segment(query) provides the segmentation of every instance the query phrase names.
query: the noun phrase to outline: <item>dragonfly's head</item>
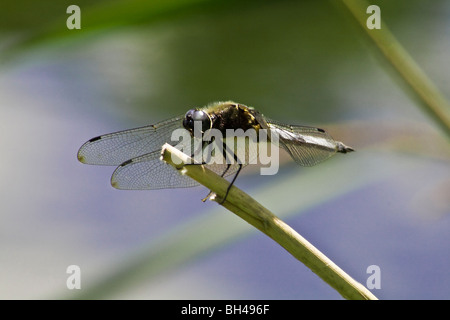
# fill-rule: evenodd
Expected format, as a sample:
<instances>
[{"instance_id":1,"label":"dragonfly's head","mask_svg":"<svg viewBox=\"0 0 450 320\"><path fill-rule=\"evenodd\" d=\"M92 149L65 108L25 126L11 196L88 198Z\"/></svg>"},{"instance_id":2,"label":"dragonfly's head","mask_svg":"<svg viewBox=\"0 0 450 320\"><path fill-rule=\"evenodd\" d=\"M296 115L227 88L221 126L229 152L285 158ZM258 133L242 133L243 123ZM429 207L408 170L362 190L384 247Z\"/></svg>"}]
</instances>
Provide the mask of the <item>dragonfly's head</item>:
<instances>
[{"instance_id":1,"label":"dragonfly's head","mask_svg":"<svg viewBox=\"0 0 450 320\"><path fill-rule=\"evenodd\" d=\"M194 129L197 130L201 129L202 134L206 132L207 130L212 128L212 122L210 117L208 113L201 110L193 109L192 109L187 112L183 121L183 124L184 128L191 132L193 134L195 133Z\"/></svg>"}]
</instances>

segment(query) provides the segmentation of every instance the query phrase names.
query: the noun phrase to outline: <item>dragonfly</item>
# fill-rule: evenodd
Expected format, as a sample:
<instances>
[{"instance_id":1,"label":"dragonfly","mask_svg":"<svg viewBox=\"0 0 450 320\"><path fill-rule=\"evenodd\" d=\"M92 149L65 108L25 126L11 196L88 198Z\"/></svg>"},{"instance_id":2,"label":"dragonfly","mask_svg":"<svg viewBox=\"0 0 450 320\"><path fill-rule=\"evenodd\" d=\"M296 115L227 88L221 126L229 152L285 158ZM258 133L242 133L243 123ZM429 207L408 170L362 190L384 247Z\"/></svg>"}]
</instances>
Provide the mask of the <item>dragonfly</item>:
<instances>
[{"instance_id":1,"label":"dragonfly","mask_svg":"<svg viewBox=\"0 0 450 320\"><path fill-rule=\"evenodd\" d=\"M178 148L183 148L187 144L172 140L172 135L177 129L183 132L189 143L188 153L192 156L199 152L203 151L214 142L218 145L222 144L221 157L236 160L227 162L211 161L202 161L196 163L204 165L209 169L224 177L234 174L222 202L226 199L229 191L241 170L255 155L240 159L236 156L236 149L228 147L226 143L217 139L204 139L207 132L214 129L226 137L227 130L254 130L256 134L256 144L260 143L261 132L266 131L269 143L277 136L277 146L285 150L295 162L302 166L313 166L329 158L337 153L347 153L355 150L339 141L334 140L325 130L309 126L289 125L267 118L255 109L232 101L212 103L204 107L191 109L184 114L155 124L116 132L94 137L83 144L79 150L77 156L79 161L86 164L116 166L111 178L111 184L113 188L131 190L180 188L193 187L200 184L185 175L181 175L178 171L161 160L161 149L164 143L168 143Z\"/></svg>"}]
</instances>

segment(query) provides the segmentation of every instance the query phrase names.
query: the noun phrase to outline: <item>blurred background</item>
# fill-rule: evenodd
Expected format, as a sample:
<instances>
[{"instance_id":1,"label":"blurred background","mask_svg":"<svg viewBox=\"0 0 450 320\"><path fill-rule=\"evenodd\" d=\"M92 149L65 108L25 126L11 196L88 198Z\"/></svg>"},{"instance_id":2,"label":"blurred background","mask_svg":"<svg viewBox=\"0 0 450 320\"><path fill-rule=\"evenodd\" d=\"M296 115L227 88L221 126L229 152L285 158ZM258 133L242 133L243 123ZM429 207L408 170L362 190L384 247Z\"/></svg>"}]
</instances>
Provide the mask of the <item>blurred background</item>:
<instances>
[{"instance_id":1,"label":"blurred background","mask_svg":"<svg viewBox=\"0 0 450 320\"><path fill-rule=\"evenodd\" d=\"M105 133L152 124L214 101L231 100L254 107L268 117L289 123L323 127L335 138L357 149L355 153L337 156L315 167L302 168L286 157L277 176L260 176L257 170L245 169L235 184L284 220L356 280L366 286L368 266L377 265L381 270L380 289L371 290L379 299L450 299L449 253L450 245L450 144L445 132L419 107L420 101L382 56L346 8L338 1L217 1L197 0L143 1L20 1L4 1L0 14L0 76L1 152L0 299L90 298L99 299L343 299L340 295L280 246L214 202L200 202L209 191L203 187L150 191L117 191L108 184L114 168L82 165L75 158L79 147L88 139ZM446 97L450 97L450 2L445 0L377 1L383 21ZM68 30L66 8L73 3L81 8L81 30ZM69 265L79 265L81 272L81 290L69 290L66 285Z\"/></svg>"}]
</instances>

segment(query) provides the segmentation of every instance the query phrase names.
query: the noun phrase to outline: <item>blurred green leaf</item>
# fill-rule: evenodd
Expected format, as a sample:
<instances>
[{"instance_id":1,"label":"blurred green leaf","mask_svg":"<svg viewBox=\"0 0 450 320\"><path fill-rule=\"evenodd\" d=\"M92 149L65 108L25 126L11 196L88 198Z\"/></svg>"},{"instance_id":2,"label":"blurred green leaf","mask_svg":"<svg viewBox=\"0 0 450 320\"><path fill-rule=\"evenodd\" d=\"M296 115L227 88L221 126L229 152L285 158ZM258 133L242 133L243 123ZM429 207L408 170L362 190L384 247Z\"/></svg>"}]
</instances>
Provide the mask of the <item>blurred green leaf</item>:
<instances>
[{"instance_id":1,"label":"blurred green leaf","mask_svg":"<svg viewBox=\"0 0 450 320\"><path fill-rule=\"evenodd\" d=\"M420 97L422 103L418 104L435 122L450 138L450 104L438 88L400 43L389 29L384 21L380 23L381 28L372 30L366 27L367 16L366 11L370 4L366 1L360 0L344 0L343 3L345 4L366 33L375 43L378 48L415 93Z\"/></svg>"},{"instance_id":2,"label":"blurred green leaf","mask_svg":"<svg viewBox=\"0 0 450 320\"><path fill-rule=\"evenodd\" d=\"M66 12L68 6L75 3L65 0L63 1L53 1L39 2L27 1L19 6L13 3L8 4L2 11L8 19L3 19L1 25L7 32L19 33L13 43L4 51L4 55L11 57L26 49L30 49L36 46L40 46L53 41L62 40L84 39L93 34L100 31L110 31L116 28L120 27L144 24L166 17L172 17L178 13L188 11L194 8L198 10L203 6L208 4L216 6L222 1L200 0L168 0L160 1L134 0L98 1L94 3L90 1L79 1L75 4L81 8L81 30L69 30L66 26L66 21L69 16Z\"/></svg>"}]
</instances>

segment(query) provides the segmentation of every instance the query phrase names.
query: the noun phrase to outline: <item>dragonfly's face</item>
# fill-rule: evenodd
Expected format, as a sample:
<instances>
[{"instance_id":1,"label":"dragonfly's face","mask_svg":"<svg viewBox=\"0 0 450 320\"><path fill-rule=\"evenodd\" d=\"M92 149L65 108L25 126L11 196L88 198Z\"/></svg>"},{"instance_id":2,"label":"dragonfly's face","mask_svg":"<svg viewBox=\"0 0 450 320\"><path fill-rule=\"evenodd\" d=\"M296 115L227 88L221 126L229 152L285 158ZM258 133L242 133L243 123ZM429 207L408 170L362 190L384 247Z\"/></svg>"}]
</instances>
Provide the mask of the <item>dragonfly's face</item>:
<instances>
[{"instance_id":1,"label":"dragonfly's face","mask_svg":"<svg viewBox=\"0 0 450 320\"><path fill-rule=\"evenodd\" d=\"M183 127L192 133L190 134L194 134L194 128L199 129L201 129L201 133L203 133L207 131L205 130L211 129L212 125L211 119L209 115L205 112L200 110L192 109L186 113L185 118L183 121Z\"/></svg>"}]
</instances>

